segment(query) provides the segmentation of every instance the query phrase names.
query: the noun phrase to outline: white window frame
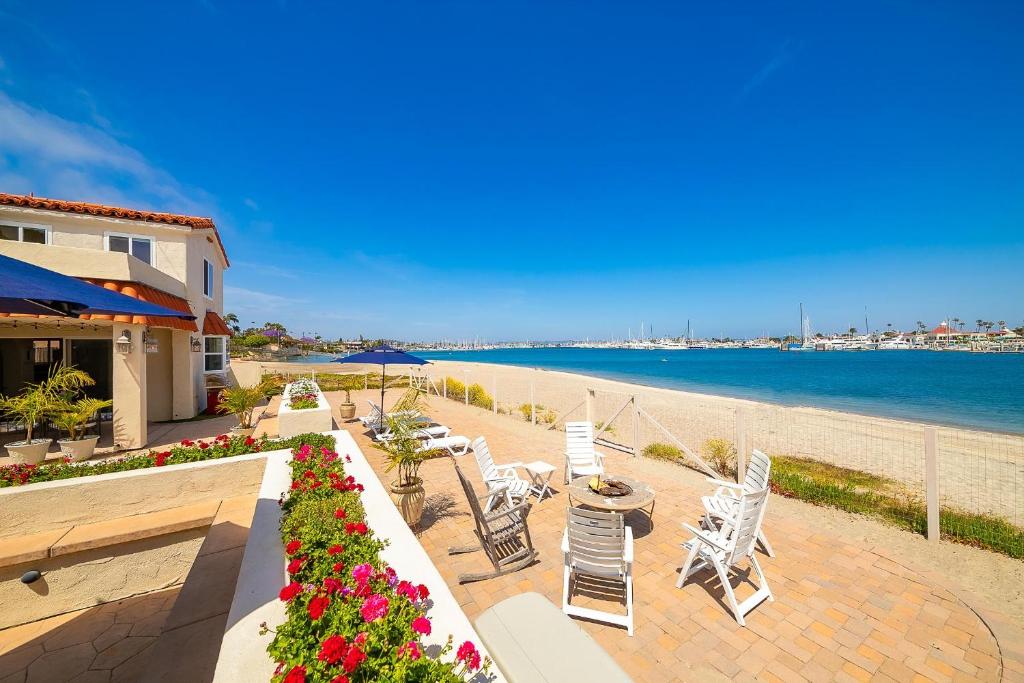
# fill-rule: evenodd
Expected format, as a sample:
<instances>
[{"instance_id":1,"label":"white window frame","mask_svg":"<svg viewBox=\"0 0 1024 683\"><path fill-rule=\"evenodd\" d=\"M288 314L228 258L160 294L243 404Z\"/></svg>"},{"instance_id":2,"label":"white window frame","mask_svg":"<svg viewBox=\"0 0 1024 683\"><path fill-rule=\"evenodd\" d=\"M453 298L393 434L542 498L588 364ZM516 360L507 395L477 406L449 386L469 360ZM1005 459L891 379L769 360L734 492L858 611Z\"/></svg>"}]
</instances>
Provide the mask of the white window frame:
<instances>
[{"instance_id":1,"label":"white window frame","mask_svg":"<svg viewBox=\"0 0 1024 683\"><path fill-rule=\"evenodd\" d=\"M209 273L208 283L209 287L209 292L204 288L203 294L205 298L212 301L214 297L215 287L215 275L214 264L209 259L203 258L203 275L204 285L207 284L207 273Z\"/></svg>"},{"instance_id":2,"label":"white window frame","mask_svg":"<svg viewBox=\"0 0 1024 683\"><path fill-rule=\"evenodd\" d=\"M137 239L150 241L150 250L151 262L146 264L156 268L157 253L156 252L156 240L153 236L138 234L108 231L104 233L104 250L110 253L110 237L121 237L130 239L127 255L136 258L131 252L131 240ZM123 252L113 252L116 253L125 253Z\"/></svg>"},{"instance_id":3,"label":"white window frame","mask_svg":"<svg viewBox=\"0 0 1024 683\"><path fill-rule=\"evenodd\" d=\"M226 372L229 368L229 337L221 335L204 335L203 340L203 375L214 374L221 374ZM223 346L222 353L223 359L222 368L219 370L206 370L206 357L217 354L206 351L206 339L218 338L223 340Z\"/></svg>"},{"instance_id":4,"label":"white window frame","mask_svg":"<svg viewBox=\"0 0 1024 683\"><path fill-rule=\"evenodd\" d=\"M45 235L45 240L44 245L51 245L51 238L52 226L45 224L28 223L19 221L11 221L4 219L0 219L0 225L14 227L18 228L18 243L24 243L24 228L40 229L44 231Z\"/></svg>"}]
</instances>

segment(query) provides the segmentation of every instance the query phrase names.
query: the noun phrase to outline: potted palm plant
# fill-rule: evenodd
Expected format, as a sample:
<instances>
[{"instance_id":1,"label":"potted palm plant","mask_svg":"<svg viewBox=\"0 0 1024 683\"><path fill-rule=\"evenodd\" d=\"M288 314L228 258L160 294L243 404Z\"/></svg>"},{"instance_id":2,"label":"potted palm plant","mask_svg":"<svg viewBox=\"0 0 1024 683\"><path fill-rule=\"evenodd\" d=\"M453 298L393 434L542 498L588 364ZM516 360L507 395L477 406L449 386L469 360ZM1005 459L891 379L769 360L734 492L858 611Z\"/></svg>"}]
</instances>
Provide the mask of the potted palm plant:
<instances>
[{"instance_id":1,"label":"potted palm plant","mask_svg":"<svg viewBox=\"0 0 1024 683\"><path fill-rule=\"evenodd\" d=\"M62 453L73 462L79 462L92 458L100 435L85 436L84 432L89 422L96 416L99 411L112 406L112 401L86 397L67 403L53 417L54 424L68 433L68 438L58 440Z\"/></svg>"},{"instance_id":2,"label":"potted palm plant","mask_svg":"<svg viewBox=\"0 0 1024 683\"><path fill-rule=\"evenodd\" d=\"M238 417L239 425L230 429L234 436L251 436L255 428L253 424L253 417L255 409L265 397L267 389L267 384L261 382L258 386L250 387L237 386L224 389L220 394L220 401L217 410L222 413L232 413Z\"/></svg>"},{"instance_id":3,"label":"potted palm plant","mask_svg":"<svg viewBox=\"0 0 1024 683\"><path fill-rule=\"evenodd\" d=\"M362 382L360 381L361 377L356 375L345 375L340 383L340 387L345 393L345 401L339 405L339 416L344 419L351 419L355 417L356 407L351 398L351 391L357 389L361 386Z\"/></svg>"},{"instance_id":4,"label":"potted palm plant","mask_svg":"<svg viewBox=\"0 0 1024 683\"><path fill-rule=\"evenodd\" d=\"M49 376L43 382L27 384L18 395L0 397L0 410L10 415L22 423L27 431L25 440L6 444L6 448L13 462L17 464L39 464L44 460L51 442L50 438L33 438L36 424L44 418L59 414L66 405L70 397L80 388L95 383L88 374L71 366L58 365L53 368Z\"/></svg>"},{"instance_id":5,"label":"potted palm plant","mask_svg":"<svg viewBox=\"0 0 1024 683\"><path fill-rule=\"evenodd\" d=\"M416 433L421 423L421 412L417 393L405 396L395 407L397 412L387 418L390 437L382 447L387 454L388 462L385 472L397 470L398 478L390 484L392 497L406 522L411 526L418 525L422 517L425 495L422 479L418 474L421 465L427 458L429 453L421 449L422 443Z\"/></svg>"}]
</instances>

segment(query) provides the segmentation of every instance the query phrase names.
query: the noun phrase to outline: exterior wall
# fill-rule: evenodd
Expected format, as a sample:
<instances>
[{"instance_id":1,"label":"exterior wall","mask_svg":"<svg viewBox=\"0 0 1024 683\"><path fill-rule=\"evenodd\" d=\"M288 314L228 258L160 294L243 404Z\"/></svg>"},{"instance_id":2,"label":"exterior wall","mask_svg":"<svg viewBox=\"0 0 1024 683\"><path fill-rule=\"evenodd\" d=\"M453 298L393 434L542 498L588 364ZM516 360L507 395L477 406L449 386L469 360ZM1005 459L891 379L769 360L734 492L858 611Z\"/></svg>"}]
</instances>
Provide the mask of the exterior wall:
<instances>
[{"instance_id":1,"label":"exterior wall","mask_svg":"<svg viewBox=\"0 0 1024 683\"><path fill-rule=\"evenodd\" d=\"M146 362L148 413L149 421L165 421L173 419L173 355L171 330L158 328L150 330L150 335L155 337L159 345L159 351L154 354L145 354Z\"/></svg>"}]
</instances>

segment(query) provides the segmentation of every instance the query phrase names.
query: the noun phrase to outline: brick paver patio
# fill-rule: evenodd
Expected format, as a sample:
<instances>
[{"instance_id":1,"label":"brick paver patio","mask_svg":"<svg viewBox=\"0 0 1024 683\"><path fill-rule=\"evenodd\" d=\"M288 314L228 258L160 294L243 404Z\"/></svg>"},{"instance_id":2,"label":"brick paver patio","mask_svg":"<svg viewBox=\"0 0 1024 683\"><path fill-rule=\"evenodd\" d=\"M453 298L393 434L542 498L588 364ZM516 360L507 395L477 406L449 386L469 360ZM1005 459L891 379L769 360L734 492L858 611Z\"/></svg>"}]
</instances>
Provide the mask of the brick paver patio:
<instances>
[{"instance_id":1,"label":"brick paver patio","mask_svg":"<svg viewBox=\"0 0 1024 683\"><path fill-rule=\"evenodd\" d=\"M679 522L697 523L701 511L699 497L709 491L702 476L671 464L611 453L605 468L651 482L658 493L653 529L642 512L626 516L635 533L635 637L628 637L622 628L588 622L579 622L637 680L858 680L1015 680L1021 676L1020 642L1001 644L974 610L937 581L862 544L809 526L806 513L800 519L769 508L765 527L778 557L761 559L776 600L759 606L747 618L748 627L739 627L724 604L720 586L710 573L678 590L674 585L684 557L679 544L687 538ZM473 525L449 458L429 461L422 467L428 498L420 539L471 620L500 600L525 591L538 591L560 606L562 583L561 541L567 500L559 468L552 480L557 495L534 505L528 521L541 561L509 576L459 586L457 575L491 568L483 553L449 556L446 548L473 542ZM485 435L497 462L544 460L561 468L564 433L512 422L509 418L442 399L431 399L429 413L462 436ZM351 431L384 481L384 458L356 423L340 423ZM462 470L480 487L479 473L471 455L459 459ZM753 591L748 584L737 589L739 600Z\"/></svg>"}]
</instances>

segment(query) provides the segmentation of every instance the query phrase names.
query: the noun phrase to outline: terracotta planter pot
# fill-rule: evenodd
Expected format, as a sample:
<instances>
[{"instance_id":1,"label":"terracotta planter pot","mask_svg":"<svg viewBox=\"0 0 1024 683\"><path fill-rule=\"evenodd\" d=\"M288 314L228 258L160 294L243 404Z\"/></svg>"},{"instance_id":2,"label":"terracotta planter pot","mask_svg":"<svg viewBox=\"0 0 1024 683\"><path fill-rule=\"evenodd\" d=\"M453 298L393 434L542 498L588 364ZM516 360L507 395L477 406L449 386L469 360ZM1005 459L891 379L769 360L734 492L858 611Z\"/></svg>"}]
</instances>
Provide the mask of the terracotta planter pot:
<instances>
[{"instance_id":1,"label":"terracotta planter pot","mask_svg":"<svg viewBox=\"0 0 1024 683\"><path fill-rule=\"evenodd\" d=\"M339 414L341 418L346 419L351 419L355 417L356 407L355 403L343 403L339 405Z\"/></svg>"},{"instance_id":2,"label":"terracotta planter pot","mask_svg":"<svg viewBox=\"0 0 1024 683\"><path fill-rule=\"evenodd\" d=\"M74 462L80 462L91 458L94 453L97 443L100 437L97 435L74 440L67 439L57 440L63 455L70 458Z\"/></svg>"},{"instance_id":3,"label":"terracotta planter pot","mask_svg":"<svg viewBox=\"0 0 1024 683\"><path fill-rule=\"evenodd\" d=\"M9 443L5 446L11 459L14 464L27 464L36 465L42 462L45 458L50 446L51 439L48 438L44 439L34 439L30 442L23 441Z\"/></svg>"},{"instance_id":4,"label":"terracotta planter pot","mask_svg":"<svg viewBox=\"0 0 1024 683\"><path fill-rule=\"evenodd\" d=\"M409 486L399 486L397 482L392 482L390 486L392 497L404 520L411 526L418 525L422 516L425 499L425 491L420 478L417 483Z\"/></svg>"},{"instance_id":5,"label":"terracotta planter pot","mask_svg":"<svg viewBox=\"0 0 1024 683\"><path fill-rule=\"evenodd\" d=\"M230 428L230 432L232 436L241 436L248 437L252 435L256 427L244 428L240 426Z\"/></svg>"}]
</instances>

